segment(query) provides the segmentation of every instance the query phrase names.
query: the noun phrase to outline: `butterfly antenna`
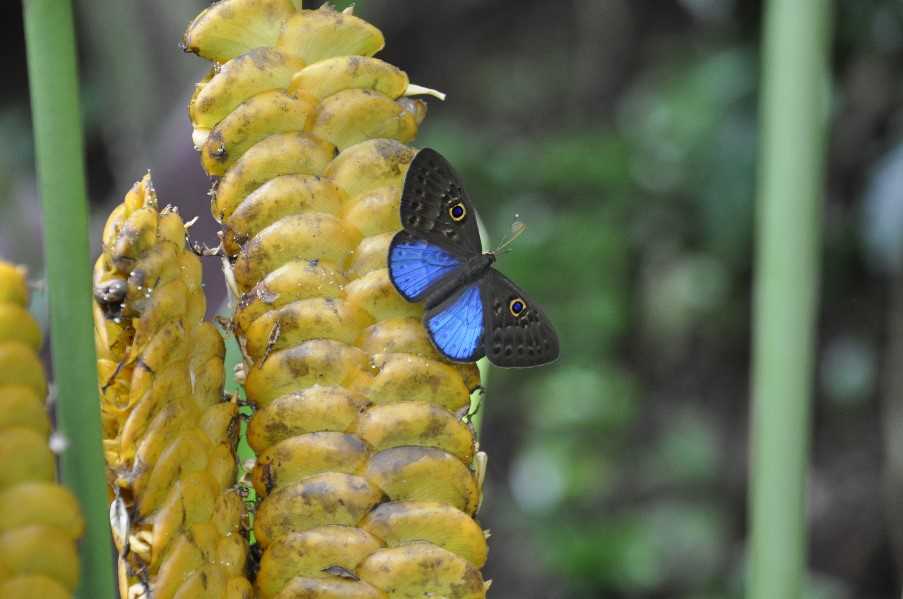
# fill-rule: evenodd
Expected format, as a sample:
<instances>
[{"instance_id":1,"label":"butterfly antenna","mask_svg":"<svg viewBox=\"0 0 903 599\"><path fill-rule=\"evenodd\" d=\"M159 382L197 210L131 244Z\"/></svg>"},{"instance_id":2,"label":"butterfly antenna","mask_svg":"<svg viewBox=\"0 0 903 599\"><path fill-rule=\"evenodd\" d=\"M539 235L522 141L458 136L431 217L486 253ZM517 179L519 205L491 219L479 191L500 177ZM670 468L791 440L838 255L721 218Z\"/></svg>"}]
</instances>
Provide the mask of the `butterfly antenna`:
<instances>
[{"instance_id":1,"label":"butterfly antenna","mask_svg":"<svg viewBox=\"0 0 903 599\"><path fill-rule=\"evenodd\" d=\"M512 225L512 231L511 235L498 246L492 253L497 255L504 252L502 251L512 243L526 230L527 226L526 224L520 221L515 221Z\"/></svg>"}]
</instances>

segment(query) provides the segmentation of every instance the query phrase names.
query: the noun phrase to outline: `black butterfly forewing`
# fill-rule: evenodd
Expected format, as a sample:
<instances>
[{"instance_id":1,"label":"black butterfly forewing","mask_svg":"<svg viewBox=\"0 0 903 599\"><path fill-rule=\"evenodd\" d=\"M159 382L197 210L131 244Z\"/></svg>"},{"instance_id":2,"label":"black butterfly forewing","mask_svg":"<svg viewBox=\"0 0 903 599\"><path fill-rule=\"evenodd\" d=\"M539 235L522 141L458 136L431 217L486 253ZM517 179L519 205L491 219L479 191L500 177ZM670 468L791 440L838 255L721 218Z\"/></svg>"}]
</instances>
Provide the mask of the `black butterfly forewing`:
<instances>
[{"instance_id":1,"label":"black butterfly forewing","mask_svg":"<svg viewBox=\"0 0 903 599\"><path fill-rule=\"evenodd\" d=\"M401 219L404 229L415 236L434 244L463 259L480 254L482 247L474 209L456 174L450 164L437 152L427 147L418 152L410 165L406 175L401 200ZM464 210L463 218L457 222L453 220L449 212L458 203L462 203Z\"/></svg>"},{"instance_id":2,"label":"black butterfly forewing","mask_svg":"<svg viewBox=\"0 0 903 599\"><path fill-rule=\"evenodd\" d=\"M493 364L503 367L532 367L555 361L559 354L559 344L557 335L551 323L536 303L531 300L509 279L494 269L490 269L480 280L480 290L483 307L484 328L482 342L484 352ZM523 310L516 316L512 313L511 304L517 301L523 302Z\"/></svg>"}]
</instances>

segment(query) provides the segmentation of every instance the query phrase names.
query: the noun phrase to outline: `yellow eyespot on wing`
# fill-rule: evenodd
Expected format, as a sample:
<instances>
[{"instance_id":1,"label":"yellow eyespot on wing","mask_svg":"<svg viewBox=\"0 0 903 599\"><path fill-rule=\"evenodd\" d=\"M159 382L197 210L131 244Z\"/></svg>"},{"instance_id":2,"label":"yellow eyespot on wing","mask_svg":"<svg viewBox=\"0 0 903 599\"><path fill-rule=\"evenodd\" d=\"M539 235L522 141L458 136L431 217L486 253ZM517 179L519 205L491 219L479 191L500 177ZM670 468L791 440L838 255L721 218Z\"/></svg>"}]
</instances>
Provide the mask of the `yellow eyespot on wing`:
<instances>
[{"instance_id":1,"label":"yellow eyespot on wing","mask_svg":"<svg viewBox=\"0 0 903 599\"><path fill-rule=\"evenodd\" d=\"M448 211L451 219L456 222L460 222L463 221L467 214L466 208L462 202L458 202L450 206Z\"/></svg>"},{"instance_id":2,"label":"yellow eyespot on wing","mask_svg":"<svg viewBox=\"0 0 903 599\"><path fill-rule=\"evenodd\" d=\"M513 317L517 317L521 316L527 309L527 305L525 301L520 297L516 297L509 302L509 310Z\"/></svg>"}]
</instances>

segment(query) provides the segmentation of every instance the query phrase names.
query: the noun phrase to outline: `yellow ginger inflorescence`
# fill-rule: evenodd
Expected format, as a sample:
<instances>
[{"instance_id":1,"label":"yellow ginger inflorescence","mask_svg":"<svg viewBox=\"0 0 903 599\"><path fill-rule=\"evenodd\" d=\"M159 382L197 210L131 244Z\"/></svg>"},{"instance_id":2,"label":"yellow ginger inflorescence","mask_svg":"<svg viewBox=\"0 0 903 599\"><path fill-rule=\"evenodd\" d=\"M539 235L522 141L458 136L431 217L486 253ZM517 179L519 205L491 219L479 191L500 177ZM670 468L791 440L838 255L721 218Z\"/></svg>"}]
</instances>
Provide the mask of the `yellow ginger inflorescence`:
<instances>
[{"instance_id":1,"label":"yellow ginger inflorescence","mask_svg":"<svg viewBox=\"0 0 903 599\"><path fill-rule=\"evenodd\" d=\"M52 424L44 407L48 387L43 367L38 355L42 340L40 327L27 310L28 291L24 269L0 261L0 461L4 465L0 472L0 597L31 599L62 599L71 597L80 576L76 544L84 529L84 522L76 499L66 488L56 483L55 460L48 443Z\"/></svg>"},{"instance_id":2,"label":"yellow ginger inflorescence","mask_svg":"<svg viewBox=\"0 0 903 599\"><path fill-rule=\"evenodd\" d=\"M216 179L211 209L221 226L228 277L238 297L232 323L244 355L243 372L247 397L256 409L248 428L248 442L258 455L251 477L259 498L253 528L262 553L255 585L259 598L484 598L487 586L479 571L487 557L486 535L473 518L481 496L474 435L465 418L471 392L480 385L476 365L447 363L433 348L421 324L422 306L404 301L393 288L386 269L388 243L400 226L399 203L404 174L416 151L408 146L426 113L426 104L408 95L432 91L411 85L403 71L372 56L385 45L381 31L347 11L301 9L297 0L223 0L201 13L188 27L183 46L216 64L197 88L188 108L203 166Z\"/></svg>"},{"instance_id":3,"label":"yellow ginger inflorescence","mask_svg":"<svg viewBox=\"0 0 903 599\"><path fill-rule=\"evenodd\" d=\"M204 321L205 307L199 258L186 248L186 228L177 211L167 208L159 210L149 174L134 186L110 215L103 233L103 250L94 271L95 328L105 456L111 488L113 537L120 555L118 566L121 596L160 599L250 599L253 590L245 575L247 552L243 499L236 486L237 402L223 399L224 347L221 336L212 324Z\"/></svg>"}]
</instances>

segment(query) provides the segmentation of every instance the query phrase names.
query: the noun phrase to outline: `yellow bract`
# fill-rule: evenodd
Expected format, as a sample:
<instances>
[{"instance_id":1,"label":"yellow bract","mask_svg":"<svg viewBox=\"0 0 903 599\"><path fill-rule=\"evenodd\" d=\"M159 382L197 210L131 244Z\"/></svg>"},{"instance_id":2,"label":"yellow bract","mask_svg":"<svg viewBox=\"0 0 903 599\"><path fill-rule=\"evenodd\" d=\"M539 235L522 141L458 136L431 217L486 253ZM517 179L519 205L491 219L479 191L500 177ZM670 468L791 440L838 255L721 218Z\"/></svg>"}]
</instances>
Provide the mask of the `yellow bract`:
<instances>
[{"instance_id":1,"label":"yellow bract","mask_svg":"<svg viewBox=\"0 0 903 599\"><path fill-rule=\"evenodd\" d=\"M399 547L379 550L366 559L357 570L359 577L372 585L385 590L393 599L419 599L426 596L451 597L458 599L474 599L484 597L485 586L478 570L467 561L448 551L430 543L414 543Z\"/></svg>"},{"instance_id":2,"label":"yellow bract","mask_svg":"<svg viewBox=\"0 0 903 599\"><path fill-rule=\"evenodd\" d=\"M254 48L273 46L278 38L284 23L295 11L296 7L291 0L229 0L213 4L202 12L193 20L185 34L182 43L184 48L214 62L224 62Z\"/></svg>"},{"instance_id":3,"label":"yellow bract","mask_svg":"<svg viewBox=\"0 0 903 599\"><path fill-rule=\"evenodd\" d=\"M261 561L257 585L261 599L268 599L281 591L291 578L300 577L320 578L329 576L328 569L338 567L350 572L354 571L360 562L382 546L379 540L364 530L354 527L333 525L287 534L272 544Z\"/></svg>"},{"instance_id":4,"label":"yellow bract","mask_svg":"<svg viewBox=\"0 0 903 599\"><path fill-rule=\"evenodd\" d=\"M388 595L365 582L336 578L314 578L296 577L288 582L281 592L274 599L296 599L300 597L308 597L312 599L387 599Z\"/></svg>"},{"instance_id":5,"label":"yellow bract","mask_svg":"<svg viewBox=\"0 0 903 599\"><path fill-rule=\"evenodd\" d=\"M23 307L14 303L4 302L0 304L0 339L20 342L35 351L39 351L42 341L41 331L37 323Z\"/></svg>"},{"instance_id":6,"label":"yellow bract","mask_svg":"<svg viewBox=\"0 0 903 599\"><path fill-rule=\"evenodd\" d=\"M72 538L63 531L55 527L37 524L17 528L0 533L0 569L11 571L21 575L39 575L48 577L58 582L70 592L74 590L79 577L77 552Z\"/></svg>"},{"instance_id":7,"label":"yellow bract","mask_svg":"<svg viewBox=\"0 0 903 599\"><path fill-rule=\"evenodd\" d=\"M274 540L284 535L326 525L357 526L364 517L382 500L383 494L379 488L361 476L337 473L328 473L312 476L292 485L276 490L261 503L255 516L254 531L258 542L265 548Z\"/></svg>"},{"instance_id":8,"label":"yellow bract","mask_svg":"<svg viewBox=\"0 0 903 599\"><path fill-rule=\"evenodd\" d=\"M0 386L13 385L23 385L29 387L40 397L45 397L47 392L47 385L43 367L34 349L21 341L0 339Z\"/></svg>"},{"instance_id":9,"label":"yellow bract","mask_svg":"<svg viewBox=\"0 0 903 599\"><path fill-rule=\"evenodd\" d=\"M271 179L246 197L238 207L223 222L225 232L226 250L233 255L240 250L240 246L254 234L288 215L310 213L323 213L339 217L345 200L344 192L329 181L315 176L296 174L281 176Z\"/></svg>"},{"instance_id":10,"label":"yellow bract","mask_svg":"<svg viewBox=\"0 0 903 599\"><path fill-rule=\"evenodd\" d=\"M352 55L371 56L383 48L384 40L382 33L372 25L350 14L321 9L322 10L302 10L291 16L284 24L276 47L292 55L299 56L309 65L331 57Z\"/></svg>"},{"instance_id":11,"label":"yellow bract","mask_svg":"<svg viewBox=\"0 0 903 599\"><path fill-rule=\"evenodd\" d=\"M0 261L0 302L5 304L9 303L23 307L27 305L28 297L28 290L26 278L27 271L24 268L13 265L9 263Z\"/></svg>"},{"instance_id":12,"label":"yellow bract","mask_svg":"<svg viewBox=\"0 0 903 599\"><path fill-rule=\"evenodd\" d=\"M482 567L485 563L488 551L485 534L476 522L465 513L447 504L436 502L409 501L386 503L381 505L367 516L360 526L382 540L390 547L396 547L418 541L427 541L444 548L462 557L478 568Z\"/></svg>"},{"instance_id":13,"label":"yellow bract","mask_svg":"<svg viewBox=\"0 0 903 599\"><path fill-rule=\"evenodd\" d=\"M209 175L221 175L245 153L253 145L274 133L283 133L307 130L317 105L312 97L301 94L295 96L280 89L257 94L238 106L216 125L207 138L202 148L202 164Z\"/></svg>"},{"instance_id":14,"label":"yellow bract","mask_svg":"<svg viewBox=\"0 0 903 599\"><path fill-rule=\"evenodd\" d=\"M313 125L313 134L328 141L341 150L365 140L376 138L396 139L401 142L411 141L416 134L419 121L417 112L409 111L403 103L395 102L386 96L373 90L355 89L347 89L328 97L323 100Z\"/></svg>"},{"instance_id":15,"label":"yellow bract","mask_svg":"<svg viewBox=\"0 0 903 599\"><path fill-rule=\"evenodd\" d=\"M189 107L189 114L196 128L211 129L244 101L261 92L286 88L294 75L304 67L304 63L301 59L268 47L258 47L227 62L212 72L208 80L199 84Z\"/></svg>"},{"instance_id":16,"label":"yellow bract","mask_svg":"<svg viewBox=\"0 0 903 599\"><path fill-rule=\"evenodd\" d=\"M334 157L335 149L333 145L304 133L289 133L275 134L267 137L246 151L224 175L217 187L213 203L214 216L221 221L231 215L245 197L268 181L278 176L294 174L313 175L321 173L326 164Z\"/></svg>"},{"instance_id":17,"label":"yellow bract","mask_svg":"<svg viewBox=\"0 0 903 599\"><path fill-rule=\"evenodd\" d=\"M288 438L274 445L259 455L252 476L254 487L262 497L275 490L317 474L332 472L355 474L363 471L370 456L369 448L357 435L326 431L308 433Z\"/></svg>"},{"instance_id":18,"label":"yellow bract","mask_svg":"<svg viewBox=\"0 0 903 599\"><path fill-rule=\"evenodd\" d=\"M70 592L61 584L54 579L43 575L24 575L0 583L0 596L7 597L15 597L19 599L67 599L71 597Z\"/></svg>"},{"instance_id":19,"label":"yellow bract","mask_svg":"<svg viewBox=\"0 0 903 599\"><path fill-rule=\"evenodd\" d=\"M63 532L73 540L80 538L84 531L84 522L76 499L68 489L52 482L31 480L0 491L0 531L5 531L31 524L38 524L53 527Z\"/></svg>"},{"instance_id":20,"label":"yellow bract","mask_svg":"<svg viewBox=\"0 0 903 599\"><path fill-rule=\"evenodd\" d=\"M44 406L43 400L33 388L23 385L4 385L0 397L0 430L19 427L36 431L44 437L49 435L51 427L50 421Z\"/></svg>"},{"instance_id":21,"label":"yellow bract","mask_svg":"<svg viewBox=\"0 0 903 599\"><path fill-rule=\"evenodd\" d=\"M376 450L412 445L439 448L457 457L465 464L470 463L473 457L474 448L472 430L456 416L447 410L430 402L405 402L373 406L362 415L354 431Z\"/></svg>"},{"instance_id":22,"label":"yellow bract","mask_svg":"<svg viewBox=\"0 0 903 599\"><path fill-rule=\"evenodd\" d=\"M364 397L341 387L333 386L312 386L300 392L281 396L266 404L261 404L248 427L248 443L259 454L281 441L311 432L330 431L341 432L352 429L365 402Z\"/></svg>"},{"instance_id":23,"label":"yellow bract","mask_svg":"<svg viewBox=\"0 0 903 599\"><path fill-rule=\"evenodd\" d=\"M354 55L343 55L319 61L297 71L293 76L289 86L289 90L302 90L322 99L347 89L371 89L379 92L392 99L396 99L404 93L409 83L407 75L395 66L376 58Z\"/></svg>"}]
</instances>

